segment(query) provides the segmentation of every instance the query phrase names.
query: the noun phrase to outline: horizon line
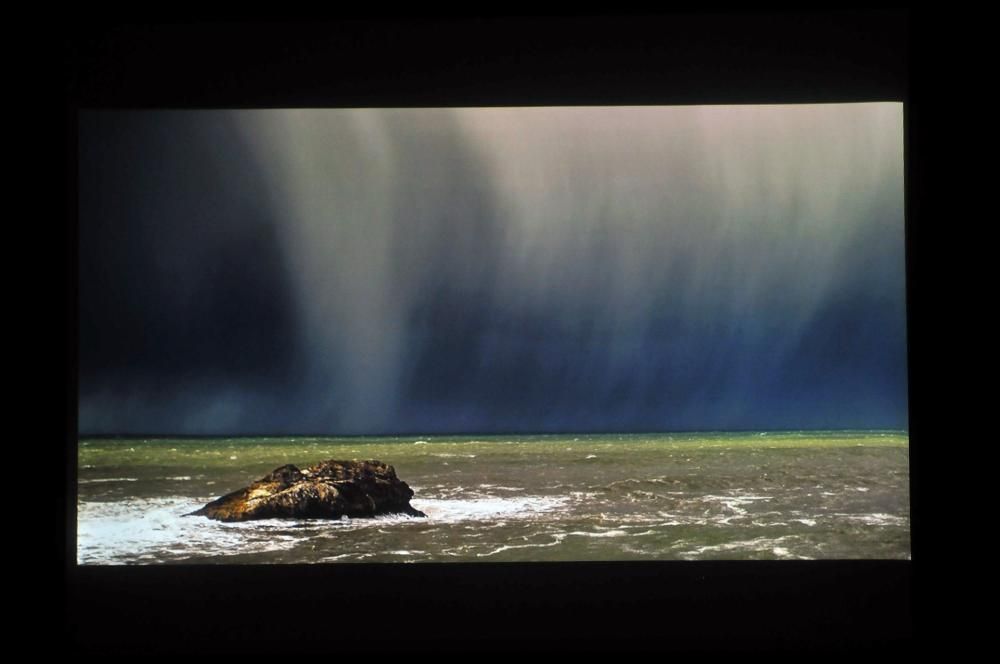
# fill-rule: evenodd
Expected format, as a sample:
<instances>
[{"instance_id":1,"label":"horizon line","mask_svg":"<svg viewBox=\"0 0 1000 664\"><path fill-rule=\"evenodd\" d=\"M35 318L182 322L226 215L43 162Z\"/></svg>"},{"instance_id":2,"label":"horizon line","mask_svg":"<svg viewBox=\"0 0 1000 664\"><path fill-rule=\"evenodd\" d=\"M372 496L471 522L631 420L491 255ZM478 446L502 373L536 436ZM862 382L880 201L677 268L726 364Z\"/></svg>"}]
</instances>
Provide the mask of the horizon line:
<instances>
[{"instance_id":1,"label":"horizon line","mask_svg":"<svg viewBox=\"0 0 1000 664\"><path fill-rule=\"evenodd\" d=\"M257 433L132 433L77 433L77 439L92 438L277 438L302 437L353 438L391 438L477 436L546 436L575 435L660 435L687 434L738 433L785 433L874 432L909 433L909 428L854 428L789 428L767 429L754 428L740 429L699 429L644 431L534 431L504 431L494 432L472 431L448 432L358 433L303 432L295 433L275 433L271 432Z\"/></svg>"}]
</instances>

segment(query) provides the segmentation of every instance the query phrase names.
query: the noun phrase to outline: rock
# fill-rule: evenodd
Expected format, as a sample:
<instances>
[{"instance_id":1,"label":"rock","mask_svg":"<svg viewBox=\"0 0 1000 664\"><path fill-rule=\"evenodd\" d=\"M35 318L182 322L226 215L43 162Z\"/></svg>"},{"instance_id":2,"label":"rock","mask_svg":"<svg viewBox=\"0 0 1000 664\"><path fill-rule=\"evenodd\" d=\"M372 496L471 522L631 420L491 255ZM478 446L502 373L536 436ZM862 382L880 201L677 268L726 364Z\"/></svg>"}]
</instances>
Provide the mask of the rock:
<instances>
[{"instance_id":1,"label":"rock","mask_svg":"<svg viewBox=\"0 0 1000 664\"><path fill-rule=\"evenodd\" d=\"M329 460L302 470L293 465L282 466L245 488L223 496L191 514L223 521L239 521L274 518L322 518L329 519L373 517L377 515L399 513L422 517L426 515L410 506L409 501L414 493L405 482L399 480L393 467L378 461L343 461Z\"/></svg>"}]
</instances>

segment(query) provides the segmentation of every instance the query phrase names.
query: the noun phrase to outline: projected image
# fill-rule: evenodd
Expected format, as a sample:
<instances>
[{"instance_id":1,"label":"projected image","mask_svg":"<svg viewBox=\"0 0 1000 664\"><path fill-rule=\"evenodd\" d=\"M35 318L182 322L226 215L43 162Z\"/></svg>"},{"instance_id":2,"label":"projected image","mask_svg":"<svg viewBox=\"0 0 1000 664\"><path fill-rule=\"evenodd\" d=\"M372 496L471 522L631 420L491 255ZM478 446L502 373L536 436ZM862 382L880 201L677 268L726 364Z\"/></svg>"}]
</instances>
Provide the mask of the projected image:
<instances>
[{"instance_id":1,"label":"projected image","mask_svg":"<svg viewBox=\"0 0 1000 664\"><path fill-rule=\"evenodd\" d=\"M77 562L81 564L281 563L910 558L903 182L903 104L859 104L649 107L83 111L79 114L79 357Z\"/></svg>"}]
</instances>

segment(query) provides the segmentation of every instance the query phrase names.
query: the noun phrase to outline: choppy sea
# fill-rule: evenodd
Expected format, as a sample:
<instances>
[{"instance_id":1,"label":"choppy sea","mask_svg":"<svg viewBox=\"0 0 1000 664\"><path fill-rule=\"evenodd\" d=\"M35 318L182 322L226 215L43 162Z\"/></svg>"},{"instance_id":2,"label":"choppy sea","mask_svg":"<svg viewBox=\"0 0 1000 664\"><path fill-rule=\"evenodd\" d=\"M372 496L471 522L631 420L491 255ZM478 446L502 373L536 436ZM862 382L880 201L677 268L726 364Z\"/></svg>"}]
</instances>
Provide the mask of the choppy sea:
<instances>
[{"instance_id":1,"label":"choppy sea","mask_svg":"<svg viewBox=\"0 0 1000 664\"><path fill-rule=\"evenodd\" d=\"M908 435L892 431L814 431L664 434L226 438L81 438L78 447L77 560L79 564L242 563L296 563L763 559L908 559L910 555ZM226 524L185 514L288 463L304 467L326 459L376 459L391 464L416 493L410 504L429 515L425 518L398 516L349 520L270 520Z\"/></svg>"}]
</instances>

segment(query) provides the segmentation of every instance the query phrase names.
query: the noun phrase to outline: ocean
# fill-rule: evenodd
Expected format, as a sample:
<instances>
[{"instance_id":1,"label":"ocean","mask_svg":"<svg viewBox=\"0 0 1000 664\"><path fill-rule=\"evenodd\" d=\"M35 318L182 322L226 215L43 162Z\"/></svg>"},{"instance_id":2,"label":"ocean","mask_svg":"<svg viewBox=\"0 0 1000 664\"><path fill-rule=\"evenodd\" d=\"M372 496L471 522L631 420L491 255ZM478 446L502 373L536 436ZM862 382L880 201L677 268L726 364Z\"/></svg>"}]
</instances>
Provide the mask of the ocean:
<instances>
[{"instance_id":1,"label":"ocean","mask_svg":"<svg viewBox=\"0 0 1000 664\"><path fill-rule=\"evenodd\" d=\"M348 437L80 438L78 450L77 515L77 563L87 565L154 564L241 564L368 563L772 559L910 559L908 434L896 431L787 432ZM428 518L400 516L339 520L267 520L227 524L186 514L289 463L304 467L325 459L374 459L389 463L416 494L410 503Z\"/></svg>"}]
</instances>

